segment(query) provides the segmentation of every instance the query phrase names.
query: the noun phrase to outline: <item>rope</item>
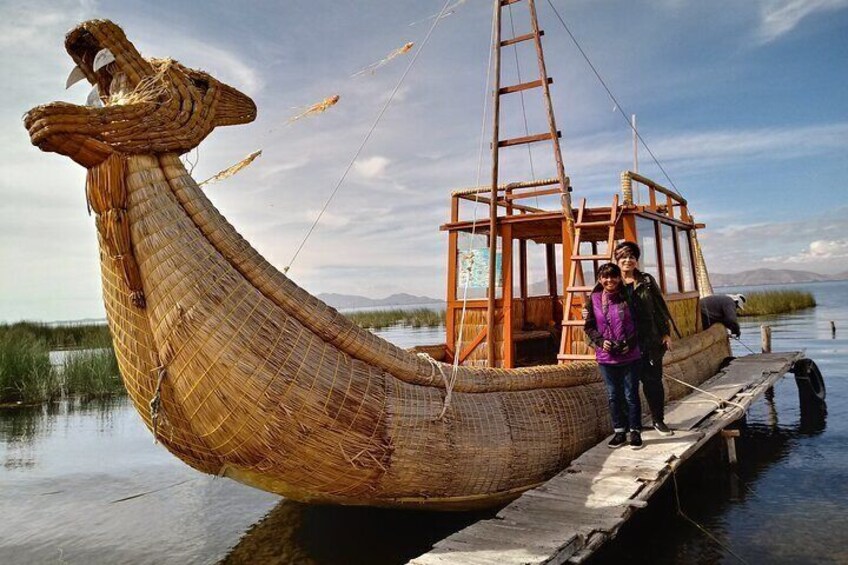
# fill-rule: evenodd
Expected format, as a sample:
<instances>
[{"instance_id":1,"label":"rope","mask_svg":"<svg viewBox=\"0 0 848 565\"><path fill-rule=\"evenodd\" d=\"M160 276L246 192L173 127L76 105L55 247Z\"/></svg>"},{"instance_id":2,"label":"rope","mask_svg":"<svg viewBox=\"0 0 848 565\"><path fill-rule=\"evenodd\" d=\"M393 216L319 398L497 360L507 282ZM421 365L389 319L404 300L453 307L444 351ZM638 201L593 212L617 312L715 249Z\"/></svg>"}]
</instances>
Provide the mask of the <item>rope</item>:
<instances>
[{"instance_id":1,"label":"rope","mask_svg":"<svg viewBox=\"0 0 848 565\"><path fill-rule=\"evenodd\" d=\"M439 421L443 418L450 404L452 397L452 390L455 383L455 379L449 379L446 375L443 368L443 363L441 363L425 352L421 352L416 355L431 364L431 378L435 376L437 370L441 375L446 387L446 394L442 410L436 420Z\"/></svg>"},{"instance_id":2,"label":"rope","mask_svg":"<svg viewBox=\"0 0 848 565\"><path fill-rule=\"evenodd\" d=\"M488 111L488 104L489 98L488 91L491 79L492 63L492 56L494 52L494 45L496 17L497 12L493 12L490 41L493 48L489 49L489 53L486 77L484 85L484 100L481 124L481 128L475 186L479 186L482 172L482 162L485 139L486 116ZM463 341L464 329L464 321L467 310L467 296L470 283L473 260L467 266L468 274L465 278L465 284L463 288L462 305L458 334L454 347L454 359L452 365L450 379L447 386L451 391L455 384L458 373L460 348ZM474 236L476 235L477 221L477 216L480 194L475 192L473 210L471 234L469 240L467 252L472 249ZM500 4L495 1L494 10L500 10ZM497 202L491 202L489 206L496 206ZM487 336L487 340L492 338Z\"/></svg>"},{"instance_id":3,"label":"rope","mask_svg":"<svg viewBox=\"0 0 848 565\"><path fill-rule=\"evenodd\" d=\"M678 194L683 195L683 194L670 177L642 136L632 124L626 113L594 65L553 4L551 0L546 0L565 30L607 93L614 103L616 108L634 134L645 148L654 162L668 181Z\"/></svg>"},{"instance_id":4,"label":"rope","mask_svg":"<svg viewBox=\"0 0 848 565\"><path fill-rule=\"evenodd\" d=\"M284 275L288 272L307 241L315 229L330 204L341 187L351 169L384 115L419 56L428 42L435 28L442 17L451 0L447 0L430 27L420 47L414 54L407 67L398 81L387 100L379 112L375 120L363 139L318 215L293 255L287 266L283 270Z\"/></svg>"},{"instance_id":5,"label":"rope","mask_svg":"<svg viewBox=\"0 0 848 565\"><path fill-rule=\"evenodd\" d=\"M161 389L163 381L167 375L166 371L164 366L160 366L152 370L158 371L157 381L154 394L149 403L150 412L152 427L152 431L154 438L154 444L158 443L158 423L161 407Z\"/></svg>"},{"instance_id":6,"label":"rope","mask_svg":"<svg viewBox=\"0 0 848 565\"><path fill-rule=\"evenodd\" d=\"M748 409L741 404L727 400L696 386L686 382L667 375L663 375L663 379L670 380L682 385L718 400L714 400L720 409L729 404L736 407L744 412Z\"/></svg>"},{"instance_id":7,"label":"rope","mask_svg":"<svg viewBox=\"0 0 848 565\"><path fill-rule=\"evenodd\" d=\"M741 337L731 336L731 338L738 342L740 344L751 353L753 354L757 354L757 353L741 340Z\"/></svg>"},{"instance_id":8,"label":"rope","mask_svg":"<svg viewBox=\"0 0 848 565\"><path fill-rule=\"evenodd\" d=\"M677 513L680 516L698 529L712 541L742 563L748 564L746 563L748 562L736 553L727 545L723 543L718 539L704 527L684 513L681 504L679 494L679 489L676 476L676 471L672 467L672 476L674 488L674 493Z\"/></svg>"}]
</instances>

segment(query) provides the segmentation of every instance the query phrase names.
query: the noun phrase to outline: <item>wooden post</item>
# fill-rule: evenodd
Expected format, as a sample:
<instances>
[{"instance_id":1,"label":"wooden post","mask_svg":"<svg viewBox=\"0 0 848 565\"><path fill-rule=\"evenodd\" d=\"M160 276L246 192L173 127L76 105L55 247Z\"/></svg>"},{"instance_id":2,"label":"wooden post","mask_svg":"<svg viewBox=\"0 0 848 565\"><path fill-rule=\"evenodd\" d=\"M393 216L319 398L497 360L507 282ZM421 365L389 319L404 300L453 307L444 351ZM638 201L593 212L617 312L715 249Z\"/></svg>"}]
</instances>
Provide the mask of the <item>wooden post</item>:
<instances>
[{"instance_id":1,"label":"wooden post","mask_svg":"<svg viewBox=\"0 0 848 565\"><path fill-rule=\"evenodd\" d=\"M761 347L762 353L771 353L771 327L767 325L761 325Z\"/></svg>"},{"instance_id":2,"label":"wooden post","mask_svg":"<svg viewBox=\"0 0 848 565\"><path fill-rule=\"evenodd\" d=\"M731 430L725 429L721 431L721 435L725 440L726 450L727 448L728 462L732 465L736 465L738 461L735 440L740 434L739 430Z\"/></svg>"},{"instance_id":3,"label":"wooden post","mask_svg":"<svg viewBox=\"0 0 848 565\"><path fill-rule=\"evenodd\" d=\"M498 151L499 147L499 114L501 59L500 53L501 31L501 18L502 12L499 0L495 0L495 33L494 42L492 47L495 51L494 60L493 110L492 175L489 232L489 273L487 335L487 358L489 367L495 367L496 361L494 336L495 332L496 267L497 225L497 197L499 173Z\"/></svg>"},{"instance_id":4,"label":"wooden post","mask_svg":"<svg viewBox=\"0 0 848 565\"><path fill-rule=\"evenodd\" d=\"M835 340L836 332L836 328L835 321L830 321L830 324L832 336Z\"/></svg>"}]
</instances>

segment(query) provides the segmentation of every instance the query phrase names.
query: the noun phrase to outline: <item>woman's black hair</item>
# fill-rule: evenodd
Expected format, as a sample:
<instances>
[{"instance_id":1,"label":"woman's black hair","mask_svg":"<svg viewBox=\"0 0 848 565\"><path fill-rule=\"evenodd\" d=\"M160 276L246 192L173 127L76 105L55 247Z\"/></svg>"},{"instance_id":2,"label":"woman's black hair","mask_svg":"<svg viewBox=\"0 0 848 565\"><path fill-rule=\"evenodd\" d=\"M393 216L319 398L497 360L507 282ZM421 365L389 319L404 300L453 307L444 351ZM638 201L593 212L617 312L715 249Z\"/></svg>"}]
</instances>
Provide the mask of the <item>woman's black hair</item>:
<instances>
[{"instance_id":1,"label":"woman's black hair","mask_svg":"<svg viewBox=\"0 0 848 565\"><path fill-rule=\"evenodd\" d=\"M623 241L616 246L614 252L614 256L617 260L626 255L631 255L638 260L641 254L639 245L637 243L630 241Z\"/></svg>"},{"instance_id":2,"label":"woman's black hair","mask_svg":"<svg viewBox=\"0 0 848 565\"><path fill-rule=\"evenodd\" d=\"M600 266L598 270L598 279L605 275L613 277L620 278L621 276L621 271L619 267L615 263L606 263Z\"/></svg>"}]
</instances>

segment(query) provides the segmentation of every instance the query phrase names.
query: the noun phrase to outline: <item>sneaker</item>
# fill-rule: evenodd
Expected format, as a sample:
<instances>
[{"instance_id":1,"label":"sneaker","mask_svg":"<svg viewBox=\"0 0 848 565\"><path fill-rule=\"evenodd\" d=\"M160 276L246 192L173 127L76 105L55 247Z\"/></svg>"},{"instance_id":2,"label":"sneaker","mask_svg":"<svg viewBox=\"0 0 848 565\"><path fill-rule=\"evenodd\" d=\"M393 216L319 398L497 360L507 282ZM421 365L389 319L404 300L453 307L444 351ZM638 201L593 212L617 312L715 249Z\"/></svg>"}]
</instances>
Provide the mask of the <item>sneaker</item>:
<instances>
[{"instance_id":1,"label":"sneaker","mask_svg":"<svg viewBox=\"0 0 848 565\"><path fill-rule=\"evenodd\" d=\"M613 449L623 446L627 441L625 432L615 432L611 440L607 444L609 448Z\"/></svg>"},{"instance_id":2,"label":"sneaker","mask_svg":"<svg viewBox=\"0 0 848 565\"><path fill-rule=\"evenodd\" d=\"M671 436L675 433L662 421L656 421L653 423L653 427L661 436Z\"/></svg>"},{"instance_id":3,"label":"sneaker","mask_svg":"<svg viewBox=\"0 0 848 565\"><path fill-rule=\"evenodd\" d=\"M641 449L643 446L643 442L641 437L641 433L638 431L631 431L630 434L629 445L634 449Z\"/></svg>"}]
</instances>

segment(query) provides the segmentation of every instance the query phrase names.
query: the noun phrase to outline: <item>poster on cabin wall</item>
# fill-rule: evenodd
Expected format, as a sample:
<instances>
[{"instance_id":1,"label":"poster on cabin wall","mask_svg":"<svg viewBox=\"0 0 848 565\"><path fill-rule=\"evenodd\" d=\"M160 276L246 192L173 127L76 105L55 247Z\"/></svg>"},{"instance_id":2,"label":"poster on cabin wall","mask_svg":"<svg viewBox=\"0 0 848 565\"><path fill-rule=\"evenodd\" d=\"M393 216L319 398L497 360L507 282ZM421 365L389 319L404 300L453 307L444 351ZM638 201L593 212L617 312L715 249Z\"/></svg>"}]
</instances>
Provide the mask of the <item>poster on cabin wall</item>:
<instances>
[{"instance_id":1,"label":"poster on cabin wall","mask_svg":"<svg viewBox=\"0 0 848 565\"><path fill-rule=\"evenodd\" d=\"M460 253L459 276L459 287L478 288L488 288L489 274L489 248L476 248ZM496 287L502 287L502 254L497 252L495 259Z\"/></svg>"}]
</instances>

